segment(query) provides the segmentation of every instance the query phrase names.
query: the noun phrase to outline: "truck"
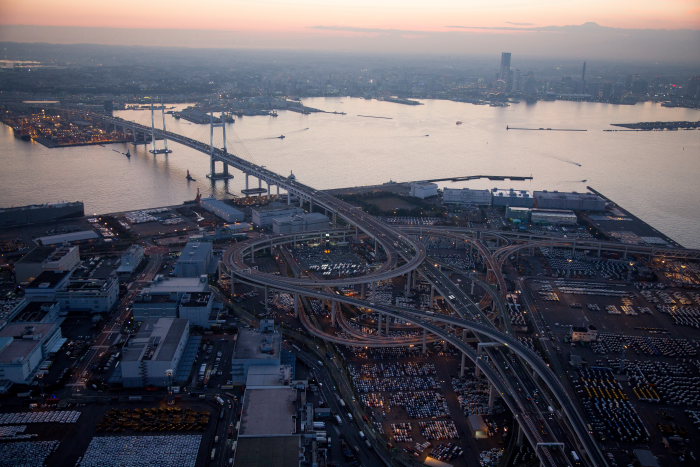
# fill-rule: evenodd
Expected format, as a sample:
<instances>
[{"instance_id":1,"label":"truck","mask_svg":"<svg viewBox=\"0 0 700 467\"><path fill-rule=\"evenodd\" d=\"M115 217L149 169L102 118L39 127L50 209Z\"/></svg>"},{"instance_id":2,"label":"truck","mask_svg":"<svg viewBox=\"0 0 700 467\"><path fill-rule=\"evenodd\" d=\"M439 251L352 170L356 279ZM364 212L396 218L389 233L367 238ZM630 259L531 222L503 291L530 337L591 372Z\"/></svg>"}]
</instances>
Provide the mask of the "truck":
<instances>
[{"instance_id":1,"label":"truck","mask_svg":"<svg viewBox=\"0 0 700 467\"><path fill-rule=\"evenodd\" d=\"M225 405L225 401L218 395L217 394L214 398L219 405L223 407Z\"/></svg>"},{"instance_id":2,"label":"truck","mask_svg":"<svg viewBox=\"0 0 700 467\"><path fill-rule=\"evenodd\" d=\"M206 371L206 363L203 363L200 367L199 372L199 376L198 374L199 380L200 382L204 380L205 375Z\"/></svg>"},{"instance_id":3,"label":"truck","mask_svg":"<svg viewBox=\"0 0 700 467\"><path fill-rule=\"evenodd\" d=\"M342 420L340 416L337 414L335 414L334 417L338 425L340 425L342 424Z\"/></svg>"}]
</instances>

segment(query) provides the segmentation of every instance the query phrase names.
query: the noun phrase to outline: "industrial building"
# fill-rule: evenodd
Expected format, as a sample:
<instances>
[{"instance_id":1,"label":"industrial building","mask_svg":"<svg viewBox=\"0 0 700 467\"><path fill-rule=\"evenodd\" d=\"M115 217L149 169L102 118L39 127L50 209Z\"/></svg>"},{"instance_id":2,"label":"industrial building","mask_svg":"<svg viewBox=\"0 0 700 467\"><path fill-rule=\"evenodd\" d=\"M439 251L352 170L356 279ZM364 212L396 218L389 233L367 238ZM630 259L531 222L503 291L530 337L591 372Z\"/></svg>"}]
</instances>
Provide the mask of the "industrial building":
<instances>
[{"instance_id":1,"label":"industrial building","mask_svg":"<svg viewBox=\"0 0 700 467\"><path fill-rule=\"evenodd\" d=\"M121 255L120 264L116 271L120 278L130 278L142 263L145 257L145 250L141 245L133 244Z\"/></svg>"},{"instance_id":2,"label":"industrial building","mask_svg":"<svg viewBox=\"0 0 700 467\"><path fill-rule=\"evenodd\" d=\"M209 212L221 218L226 222L231 223L239 222L245 219L245 214L241 211L221 200L211 197L209 198L204 198L200 201L200 205Z\"/></svg>"},{"instance_id":3,"label":"industrial building","mask_svg":"<svg viewBox=\"0 0 700 467\"><path fill-rule=\"evenodd\" d=\"M533 209L531 212L531 222L534 224L557 225L577 225L577 216L573 211L567 210L551 210Z\"/></svg>"},{"instance_id":4,"label":"industrial building","mask_svg":"<svg viewBox=\"0 0 700 467\"><path fill-rule=\"evenodd\" d=\"M4 327L8 321L15 323L48 323L57 322L60 318L60 306L58 302L54 301L29 301L25 299L20 302L12 311L6 322L0 321L0 328Z\"/></svg>"},{"instance_id":5,"label":"industrial building","mask_svg":"<svg viewBox=\"0 0 700 467\"><path fill-rule=\"evenodd\" d=\"M410 188L409 195L415 197L423 199L439 195L438 194L438 186L436 183L428 182L415 182L410 184Z\"/></svg>"},{"instance_id":6,"label":"industrial building","mask_svg":"<svg viewBox=\"0 0 700 467\"><path fill-rule=\"evenodd\" d=\"M82 202L66 202L64 203L36 205L31 205L19 207L0 208L0 228L4 228L16 226L28 225L36 223L53 222L58 220L84 216L84 206Z\"/></svg>"},{"instance_id":7,"label":"industrial building","mask_svg":"<svg viewBox=\"0 0 700 467\"><path fill-rule=\"evenodd\" d=\"M178 310L181 299L186 295L193 293L203 293L208 291L208 284L205 275L198 278L172 278L166 279L160 275L155 278L153 282L140 293L136 298L132 307L132 312L135 319L141 321L148 319L159 318L174 318L178 317Z\"/></svg>"},{"instance_id":8,"label":"industrial building","mask_svg":"<svg viewBox=\"0 0 700 467\"><path fill-rule=\"evenodd\" d=\"M145 319L136 335L129 340L123 349L120 366L122 377L122 382L125 387L167 386L170 382L166 373L169 369L175 371L185 348L189 335L189 325L187 320L174 318Z\"/></svg>"},{"instance_id":9,"label":"industrial building","mask_svg":"<svg viewBox=\"0 0 700 467\"><path fill-rule=\"evenodd\" d=\"M580 211L604 211L606 207L606 201L601 197L592 193L562 192L554 191L535 191L534 195L536 207L542 209L560 209Z\"/></svg>"},{"instance_id":10,"label":"industrial building","mask_svg":"<svg viewBox=\"0 0 700 467\"><path fill-rule=\"evenodd\" d=\"M596 327L592 325L586 326L576 326L572 327L571 332L571 338L572 342L591 342L597 340L598 332Z\"/></svg>"},{"instance_id":11,"label":"industrial building","mask_svg":"<svg viewBox=\"0 0 700 467\"><path fill-rule=\"evenodd\" d=\"M34 239L37 244L46 246L49 245L61 244L75 242L81 242L91 240L100 239L99 235L94 230L83 230L85 231L71 232L57 235L45 236Z\"/></svg>"},{"instance_id":12,"label":"industrial building","mask_svg":"<svg viewBox=\"0 0 700 467\"><path fill-rule=\"evenodd\" d=\"M503 189L494 188L492 190L492 202L493 206L502 206L525 207L534 207L534 199L529 191L525 190Z\"/></svg>"},{"instance_id":13,"label":"industrial building","mask_svg":"<svg viewBox=\"0 0 700 467\"><path fill-rule=\"evenodd\" d=\"M70 279L71 271L42 271L25 289L25 297L30 301L54 301L56 298L56 293L61 290L65 289Z\"/></svg>"},{"instance_id":14,"label":"industrial building","mask_svg":"<svg viewBox=\"0 0 700 467\"><path fill-rule=\"evenodd\" d=\"M447 204L466 205L487 206L491 205L492 199L492 195L490 190L478 190L466 188L460 189L445 188L443 191L443 203Z\"/></svg>"},{"instance_id":15,"label":"industrial building","mask_svg":"<svg viewBox=\"0 0 700 467\"><path fill-rule=\"evenodd\" d=\"M305 214L299 214L286 217L282 217L274 218L272 222L272 229L274 233L279 234L301 233L311 231L327 229L331 220L326 216L320 213L307 213Z\"/></svg>"},{"instance_id":16,"label":"industrial building","mask_svg":"<svg viewBox=\"0 0 700 467\"><path fill-rule=\"evenodd\" d=\"M531 209L522 207L513 207L509 206L506 210L506 218L512 221L529 222L530 219Z\"/></svg>"},{"instance_id":17,"label":"industrial building","mask_svg":"<svg viewBox=\"0 0 700 467\"><path fill-rule=\"evenodd\" d=\"M79 246L61 246L57 248L54 247L38 246L31 249L28 253L15 263L15 276L17 284L33 280L43 271L72 271L80 262Z\"/></svg>"},{"instance_id":18,"label":"industrial building","mask_svg":"<svg viewBox=\"0 0 700 467\"><path fill-rule=\"evenodd\" d=\"M213 260L213 245L209 242L191 241L187 243L175 265L174 274L178 277L197 277L208 274Z\"/></svg>"},{"instance_id":19,"label":"industrial building","mask_svg":"<svg viewBox=\"0 0 700 467\"><path fill-rule=\"evenodd\" d=\"M240 329L232 361L232 378L233 384L242 385L246 382L249 367L254 366L279 366L281 362L281 339L280 334L270 327L269 320L262 320L260 326L260 330Z\"/></svg>"},{"instance_id":20,"label":"industrial building","mask_svg":"<svg viewBox=\"0 0 700 467\"><path fill-rule=\"evenodd\" d=\"M178 317L182 319L187 319L191 325L195 325L204 328L209 328L211 323L210 317L213 309L214 297L211 292L191 292L183 295L180 301L178 311Z\"/></svg>"},{"instance_id":21,"label":"industrial building","mask_svg":"<svg viewBox=\"0 0 700 467\"><path fill-rule=\"evenodd\" d=\"M252 222L257 226L262 228L272 226L273 219L287 217L304 213L303 209L293 206L283 205L274 203L269 205L260 207L252 208L251 212L252 214Z\"/></svg>"},{"instance_id":22,"label":"industrial building","mask_svg":"<svg viewBox=\"0 0 700 467\"><path fill-rule=\"evenodd\" d=\"M0 330L0 380L8 380L14 383L29 384L44 360L51 354L57 352L65 341L62 337L60 327L57 323L12 323Z\"/></svg>"},{"instance_id":23,"label":"industrial building","mask_svg":"<svg viewBox=\"0 0 700 467\"><path fill-rule=\"evenodd\" d=\"M70 279L67 285L63 289L56 292L55 297L64 311L79 311L95 313L107 313L116 305L119 294L119 283L115 274L105 279Z\"/></svg>"}]
</instances>

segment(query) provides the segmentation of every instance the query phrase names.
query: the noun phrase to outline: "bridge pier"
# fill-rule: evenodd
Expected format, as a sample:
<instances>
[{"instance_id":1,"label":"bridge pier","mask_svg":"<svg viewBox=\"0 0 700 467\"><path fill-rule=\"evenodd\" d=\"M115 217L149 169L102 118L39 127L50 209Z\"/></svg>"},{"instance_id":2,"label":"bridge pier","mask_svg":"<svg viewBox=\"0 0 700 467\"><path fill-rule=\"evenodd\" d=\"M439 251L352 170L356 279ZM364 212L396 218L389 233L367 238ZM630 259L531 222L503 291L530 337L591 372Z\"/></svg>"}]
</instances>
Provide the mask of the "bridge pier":
<instances>
[{"instance_id":1,"label":"bridge pier","mask_svg":"<svg viewBox=\"0 0 700 467\"><path fill-rule=\"evenodd\" d=\"M465 373L466 361L466 354L462 352L461 355L460 373L460 377L463 377ZM467 330L465 328L462 332L462 341L466 341Z\"/></svg>"},{"instance_id":2,"label":"bridge pier","mask_svg":"<svg viewBox=\"0 0 700 467\"><path fill-rule=\"evenodd\" d=\"M265 311L268 312L269 312L269 293L268 288L266 285L264 288L264 295Z\"/></svg>"},{"instance_id":3,"label":"bridge pier","mask_svg":"<svg viewBox=\"0 0 700 467\"><path fill-rule=\"evenodd\" d=\"M336 325L336 318L338 302L332 300L331 305L331 323L334 328Z\"/></svg>"},{"instance_id":4,"label":"bridge pier","mask_svg":"<svg viewBox=\"0 0 700 467\"><path fill-rule=\"evenodd\" d=\"M425 355L427 352L427 330L425 329L423 329L422 340L422 353Z\"/></svg>"},{"instance_id":5,"label":"bridge pier","mask_svg":"<svg viewBox=\"0 0 700 467\"><path fill-rule=\"evenodd\" d=\"M214 127L222 127L223 150L224 154L228 154L227 148L226 127L223 119L218 123L214 123L213 117L213 113L210 113L210 173L206 176L213 181L218 180L227 180L234 177L229 173L228 164L223 160L217 158L215 154L217 150L214 145ZM219 173L216 172L216 162L220 160L223 164L223 171Z\"/></svg>"},{"instance_id":6,"label":"bridge pier","mask_svg":"<svg viewBox=\"0 0 700 467\"><path fill-rule=\"evenodd\" d=\"M299 317L299 305L300 299L299 294L294 294L294 317L297 318Z\"/></svg>"}]
</instances>

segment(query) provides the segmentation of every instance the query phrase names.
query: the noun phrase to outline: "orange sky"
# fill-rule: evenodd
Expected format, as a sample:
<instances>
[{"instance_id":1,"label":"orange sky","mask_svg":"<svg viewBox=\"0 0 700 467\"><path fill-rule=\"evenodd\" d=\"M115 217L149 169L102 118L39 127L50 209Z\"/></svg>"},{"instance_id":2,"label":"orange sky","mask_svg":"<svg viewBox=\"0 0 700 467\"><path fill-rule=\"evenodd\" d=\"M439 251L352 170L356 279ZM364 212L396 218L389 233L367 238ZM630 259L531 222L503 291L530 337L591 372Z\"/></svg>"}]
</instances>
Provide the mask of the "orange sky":
<instances>
[{"instance_id":1,"label":"orange sky","mask_svg":"<svg viewBox=\"0 0 700 467\"><path fill-rule=\"evenodd\" d=\"M299 31L318 25L440 31L453 24L476 26L507 26L511 23L528 23L538 26L579 24L591 21L610 27L648 29L700 29L700 0L199 0L195 2L184 0L0 0L0 25L89 26L127 28L157 28L266 31L286 32Z\"/></svg>"}]
</instances>

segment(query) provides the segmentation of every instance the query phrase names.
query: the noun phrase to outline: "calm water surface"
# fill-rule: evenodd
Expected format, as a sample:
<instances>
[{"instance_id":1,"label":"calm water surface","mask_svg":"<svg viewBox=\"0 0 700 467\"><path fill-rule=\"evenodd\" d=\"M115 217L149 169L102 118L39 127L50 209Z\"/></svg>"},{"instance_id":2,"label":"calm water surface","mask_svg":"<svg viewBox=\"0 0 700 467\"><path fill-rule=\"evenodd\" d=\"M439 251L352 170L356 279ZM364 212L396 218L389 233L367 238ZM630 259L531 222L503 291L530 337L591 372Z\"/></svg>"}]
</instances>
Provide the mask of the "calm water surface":
<instances>
[{"instance_id":1,"label":"calm water surface","mask_svg":"<svg viewBox=\"0 0 700 467\"><path fill-rule=\"evenodd\" d=\"M499 175L532 175L534 180L526 182L473 181L455 185L482 188L550 189L564 191L583 191L590 185L686 246L700 248L700 131L652 132L602 132L615 122L700 120L700 110L664 108L650 102L634 106L565 102L540 102L534 105L516 104L503 108L430 100L420 107L351 98L316 98L303 100L306 105L347 115L280 113L279 117L243 117L228 127L229 150L280 173L288 174L291 169L302 182L321 189L399 181L480 174ZM194 198L198 187L204 195L226 196L226 192L238 194L244 178L239 175L227 185L219 181L213 188L205 176L208 170L207 156L175 144L173 154L153 156L142 146L132 152L131 160L112 150L127 151L124 144L53 149L15 139L10 128L0 125L0 206L9 206L65 200L84 200L87 212L109 212L181 203ZM168 117L168 129L205 141L209 140L209 127ZM579 128L587 132L506 131L506 125L535 128ZM119 111L117 116L150 125L149 111ZM197 181L188 183L184 178L188 168ZM384 116L391 119L366 118L358 115ZM222 146L220 132L215 144Z\"/></svg>"}]
</instances>

